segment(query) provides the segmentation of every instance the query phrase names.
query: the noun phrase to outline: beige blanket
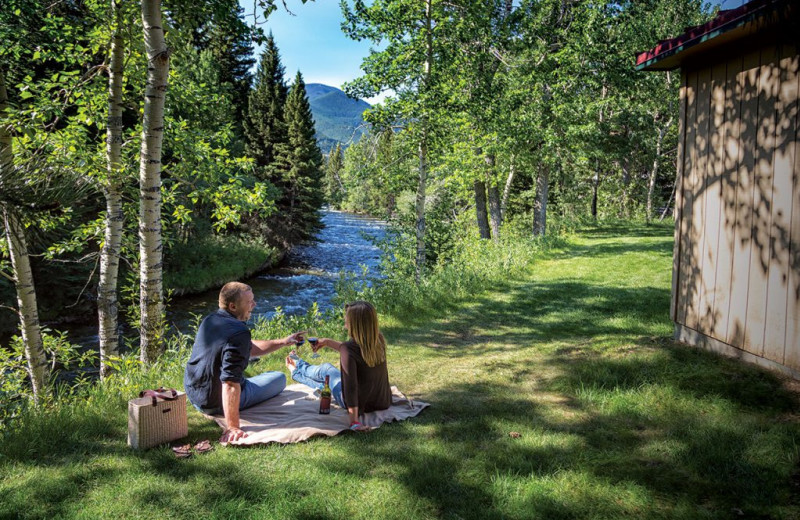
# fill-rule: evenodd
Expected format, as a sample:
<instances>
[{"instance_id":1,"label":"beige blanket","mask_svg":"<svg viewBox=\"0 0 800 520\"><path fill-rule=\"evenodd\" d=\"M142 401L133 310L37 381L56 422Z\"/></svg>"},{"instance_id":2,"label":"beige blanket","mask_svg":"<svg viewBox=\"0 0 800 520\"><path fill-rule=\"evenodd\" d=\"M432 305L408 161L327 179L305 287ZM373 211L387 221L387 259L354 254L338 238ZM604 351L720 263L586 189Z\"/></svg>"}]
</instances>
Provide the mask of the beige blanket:
<instances>
[{"instance_id":1,"label":"beige blanket","mask_svg":"<svg viewBox=\"0 0 800 520\"><path fill-rule=\"evenodd\" d=\"M303 441L318 435L334 436L349 429L349 420L347 411L332 404L330 415L319 415L319 402L310 388L301 384L294 384L289 386L279 395L260 404L240 412L241 429L249 435L230 444L237 445L250 445L276 442L285 444ZM385 422L400 421L416 416L430 404L423 402L409 399L393 386L392 406L386 410L363 414L360 421L369 428L377 428ZM227 427L223 416L212 417L223 429Z\"/></svg>"}]
</instances>

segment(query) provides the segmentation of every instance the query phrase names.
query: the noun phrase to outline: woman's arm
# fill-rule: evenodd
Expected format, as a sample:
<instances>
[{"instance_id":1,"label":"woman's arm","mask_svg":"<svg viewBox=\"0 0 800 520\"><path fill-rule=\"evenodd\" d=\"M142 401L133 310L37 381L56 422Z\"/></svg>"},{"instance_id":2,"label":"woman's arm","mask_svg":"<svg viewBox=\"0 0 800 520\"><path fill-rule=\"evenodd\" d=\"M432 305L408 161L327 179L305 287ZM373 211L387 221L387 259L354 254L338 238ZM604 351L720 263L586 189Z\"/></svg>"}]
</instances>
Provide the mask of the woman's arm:
<instances>
[{"instance_id":1,"label":"woman's arm","mask_svg":"<svg viewBox=\"0 0 800 520\"><path fill-rule=\"evenodd\" d=\"M318 348L327 347L332 349L338 352L340 352L343 343L329 338L320 338L318 341Z\"/></svg>"}]
</instances>

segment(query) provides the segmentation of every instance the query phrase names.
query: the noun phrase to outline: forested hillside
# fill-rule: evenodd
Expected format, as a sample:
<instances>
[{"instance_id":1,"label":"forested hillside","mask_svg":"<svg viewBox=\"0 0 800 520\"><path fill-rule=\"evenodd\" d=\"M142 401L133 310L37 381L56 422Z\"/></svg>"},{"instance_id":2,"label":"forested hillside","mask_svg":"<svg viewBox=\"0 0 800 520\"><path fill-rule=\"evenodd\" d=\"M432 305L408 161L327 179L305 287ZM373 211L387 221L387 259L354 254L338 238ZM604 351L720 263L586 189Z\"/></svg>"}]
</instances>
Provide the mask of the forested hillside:
<instances>
[{"instance_id":1,"label":"forested hillside","mask_svg":"<svg viewBox=\"0 0 800 520\"><path fill-rule=\"evenodd\" d=\"M315 123L317 142L324 154L328 154L337 144L347 146L352 143L357 142L367 130L363 117L363 112L372 106L364 101L352 99L339 89L321 84L307 84L306 88Z\"/></svg>"}]
</instances>

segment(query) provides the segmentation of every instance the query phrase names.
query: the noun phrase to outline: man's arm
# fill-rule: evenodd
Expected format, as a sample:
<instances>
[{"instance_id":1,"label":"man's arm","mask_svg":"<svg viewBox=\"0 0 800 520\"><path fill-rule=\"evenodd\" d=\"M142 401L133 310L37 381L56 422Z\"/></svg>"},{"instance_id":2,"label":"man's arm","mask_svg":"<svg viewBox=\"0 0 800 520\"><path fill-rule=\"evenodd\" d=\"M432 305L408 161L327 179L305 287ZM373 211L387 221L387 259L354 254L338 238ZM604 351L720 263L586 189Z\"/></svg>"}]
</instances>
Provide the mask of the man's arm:
<instances>
[{"instance_id":1,"label":"man's arm","mask_svg":"<svg viewBox=\"0 0 800 520\"><path fill-rule=\"evenodd\" d=\"M220 442L224 443L237 440L248 435L240 429L240 421L239 410L241 391L241 384L229 381L224 381L222 385L222 398L223 412L225 419L227 428L220 439Z\"/></svg>"},{"instance_id":2,"label":"man's arm","mask_svg":"<svg viewBox=\"0 0 800 520\"><path fill-rule=\"evenodd\" d=\"M251 340L251 344L250 357L258 357L275 351L288 345L296 343L305 333L305 331L300 332L296 332L282 339L262 340Z\"/></svg>"}]
</instances>

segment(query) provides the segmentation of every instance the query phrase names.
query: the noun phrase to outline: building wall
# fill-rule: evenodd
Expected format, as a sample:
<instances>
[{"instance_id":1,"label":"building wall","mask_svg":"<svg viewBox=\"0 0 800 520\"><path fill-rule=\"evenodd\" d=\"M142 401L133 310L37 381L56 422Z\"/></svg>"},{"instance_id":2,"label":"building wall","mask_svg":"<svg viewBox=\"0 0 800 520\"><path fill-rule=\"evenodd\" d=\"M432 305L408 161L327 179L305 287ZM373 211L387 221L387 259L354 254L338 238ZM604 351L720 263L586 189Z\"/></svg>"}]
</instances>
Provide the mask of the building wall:
<instances>
[{"instance_id":1,"label":"building wall","mask_svg":"<svg viewBox=\"0 0 800 520\"><path fill-rule=\"evenodd\" d=\"M745 46L743 50L702 57L693 65L684 64L682 73L681 106L682 138L679 149L679 179L673 283L672 317L680 338L697 344L703 337L718 345L727 345L800 373L800 130L799 125L800 59L796 45L764 43Z\"/></svg>"}]
</instances>

